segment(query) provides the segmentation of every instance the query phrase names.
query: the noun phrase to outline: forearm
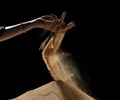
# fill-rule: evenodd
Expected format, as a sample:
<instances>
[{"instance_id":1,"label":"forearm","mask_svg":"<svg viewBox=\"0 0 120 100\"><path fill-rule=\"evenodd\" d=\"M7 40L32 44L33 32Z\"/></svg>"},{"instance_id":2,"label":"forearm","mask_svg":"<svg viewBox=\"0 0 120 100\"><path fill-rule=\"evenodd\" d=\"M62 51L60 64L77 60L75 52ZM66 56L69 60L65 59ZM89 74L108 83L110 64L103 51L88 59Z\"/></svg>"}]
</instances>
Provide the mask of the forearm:
<instances>
[{"instance_id":1,"label":"forearm","mask_svg":"<svg viewBox=\"0 0 120 100\"><path fill-rule=\"evenodd\" d=\"M15 25L5 27L5 29L1 35L0 37L0 41L4 41L14 37L23 33L24 33L32 28L31 23L29 22L25 22L27 23L22 23Z\"/></svg>"},{"instance_id":2,"label":"forearm","mask_svg":"<svg viewBox=\"0 0 120 100\"><path fill-rule=\"evenodd\" d=\"M7 40L14 37L24 33L34 28L38 28L35 20L30 20L32 21L27 21L22 23L10 26L6 26L5 29L0 36L0 42L3 41ZM39 28L43 28L43 22L41 19L40 23L42 24L39 24Z\"/></svg>"}]
</instances>

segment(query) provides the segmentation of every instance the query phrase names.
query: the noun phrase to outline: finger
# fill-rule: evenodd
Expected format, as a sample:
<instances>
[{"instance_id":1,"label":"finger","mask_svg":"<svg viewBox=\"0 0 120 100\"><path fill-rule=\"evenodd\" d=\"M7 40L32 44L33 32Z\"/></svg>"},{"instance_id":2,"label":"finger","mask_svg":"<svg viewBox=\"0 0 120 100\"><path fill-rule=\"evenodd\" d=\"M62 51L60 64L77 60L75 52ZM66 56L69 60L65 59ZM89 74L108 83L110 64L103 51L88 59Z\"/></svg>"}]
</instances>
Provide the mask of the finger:
<instances>
[{"instance_id":1,"label":"finger","mask_svg":"<svg viewBox=\"0 0 120 100\"><path fill-rule=\"evenodd\" d=\"M67 24L65 28L65 32L66 31L74 27L75 27L75 23L73 22L71 22Z\"/></svg>"},{"instance_id":2,"label":"finger","mask_svg":"<svg viewBox=\"0 0 120 100\"><path fill-rule=\"evenodd\" d=\"M53 18L53 20L54 18L56 23L58 20L57 16L56 15L52 13L51 15Z\"/></svg>"},{"instance_id":3,"label":"finger","mask_svg":"<svg viewBox=\"0 0 120 100\"><path fill-rule=\"evenodd\" d=\"M44 15L46 16L42 16L41 18L47 20L53 20L54 18L50 15Z\"/></svg>"},{"instance_id":4,"label":"finger","mask_svg":"<svg viewBox=\"0 0 120 100\"><path fill-rule=\"evenodd\" d=\"M61 16L60 21L60 23L63 23L64 20L67 12L64 11Z\"/></svg>"},{"instance_id":5,"label":"finger","mask_svg":"<svg viewBox=\"0 0 120 100\"><path fill-rule=\"evenodd\" d=\"M65 25L64 21L66 14L66 12L64 11L61 16L59 20L58 18L57 27L59 27Z\"/></svg>"}]
</instances>

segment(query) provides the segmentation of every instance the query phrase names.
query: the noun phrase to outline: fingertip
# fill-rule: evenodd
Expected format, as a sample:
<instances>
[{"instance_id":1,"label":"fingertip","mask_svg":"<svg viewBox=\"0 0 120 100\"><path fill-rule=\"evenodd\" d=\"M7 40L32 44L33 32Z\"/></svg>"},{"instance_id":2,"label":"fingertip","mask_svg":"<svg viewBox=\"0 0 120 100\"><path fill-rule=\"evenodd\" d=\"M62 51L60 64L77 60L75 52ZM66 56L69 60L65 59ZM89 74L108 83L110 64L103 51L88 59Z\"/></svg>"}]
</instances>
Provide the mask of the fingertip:
<instances>
[{"instance_id":1,"label":"fingertip","mask_svg":"<svg viewBox=\"0 0 120 100\"><path fill-rule=\"evenodd\" d=\"M71 22L67 24L65 30L68 30L76 26L74 22Z\"/></svg>"},{"instance_id":2,"label":"fingertip","mask_svg":"<svg viewBox=\"0 0 120 100\"><path fill-rule=\"evenodd\" d=\"M66 11L62 11L64 12L62 13L66 15L68 13Z\"/></svg>"},{"instance_id":3,"label":"fingertip","mask_svg":"<svg viewBox=\"0 0 120 100\"><path fill-rule=\"evenodd\" d=\"M70 26L76 26L75 22L71 22L67 24Z\"/></svg>"},{"instance_id":4,"label":"fingertip","mask_svg":"<svg viewBox=\"0 0 120 100\"><path fill-rule=\"evenodd\" d=\"M56 19L57 19L57 16L53 13L52 12L51 16Z\"/></svg>"},{"instance_id":5,"label":"fingertip","mask_svg":"<svg viewBox=\"0 0 120 100\"><path fill-rule=\"evenodd\" d=\"M67 13L65 10L62 14L62 16L64 19Z\"/></svg>"}]
</instances>

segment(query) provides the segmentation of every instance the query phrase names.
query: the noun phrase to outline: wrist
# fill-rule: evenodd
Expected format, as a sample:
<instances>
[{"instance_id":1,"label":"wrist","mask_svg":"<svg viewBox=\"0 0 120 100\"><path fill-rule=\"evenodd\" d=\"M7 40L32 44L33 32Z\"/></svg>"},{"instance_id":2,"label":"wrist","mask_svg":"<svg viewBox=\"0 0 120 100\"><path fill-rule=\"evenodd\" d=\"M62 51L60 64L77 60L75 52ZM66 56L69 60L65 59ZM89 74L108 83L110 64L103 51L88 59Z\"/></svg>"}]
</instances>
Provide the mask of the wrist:
<instances>
[{"instance_id":1,"label":"wrist","mask_svg":"<svg viewBox=\"0 0 120 100\"><path fill-rule=\"evenodd\" d=\"M44 26L45 22L45 21L39 18L39 19L32 20L32 27L35 28L44 28L45 24Z\"/></svg>"}]
</instances>

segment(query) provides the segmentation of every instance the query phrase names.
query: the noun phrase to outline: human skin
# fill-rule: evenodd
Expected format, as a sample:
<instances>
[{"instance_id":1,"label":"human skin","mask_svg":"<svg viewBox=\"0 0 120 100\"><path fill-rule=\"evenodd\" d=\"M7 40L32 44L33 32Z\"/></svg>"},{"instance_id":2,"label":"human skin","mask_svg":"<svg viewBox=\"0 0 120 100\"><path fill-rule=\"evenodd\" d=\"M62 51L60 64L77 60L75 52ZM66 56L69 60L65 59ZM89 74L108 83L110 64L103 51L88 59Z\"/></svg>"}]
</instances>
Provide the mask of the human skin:
<instances>
[{"instance_id":1,"label":"human skin","mask_svg":"<svg viewBox=\"0 0 120 100\"><path fill-rule=\"evenodd\" d=\"M38 89L31 90L16 98L11 100L14 100L47 100L95 100L94 98L90 96L86 93L84 92L73 83L69 76L64 70L64 65L61 64L59 60L58 58L57 60L58 55L58 51L59 49L66 32L70 29L74 27L75 26L74 22L71 22L66 25L64 22L65 14L67 13L63 13L60 19L55 19L60 23L57 27L59 26L58 30L54 33L50 39L45 45L42 52L43 61L44 61L48 69L53 77L54 81L51 82L42 86L37 88Z\"/></svg>"},{"instance_id":2,"label":"human skin","mask_svg":"<svg viewBox=\"0 0 120 100\"><path fill-rule=\"evenodd\" d=\"M35 19L24 22L19 23L19 24L8 26L6 26L4 31L3 31L1 35L0 33L0 42L10 39L17 36L21 34L23 34L30 30L37 28L40 28L45 29L49 31L54 32L57 30L57 27L52 27L56 25L56 24L59 25L59 22L56 21L56 16L52 14L51 15L47 15L39 17L40 18L35 18Z\"/></svg>"}]
</instances>

